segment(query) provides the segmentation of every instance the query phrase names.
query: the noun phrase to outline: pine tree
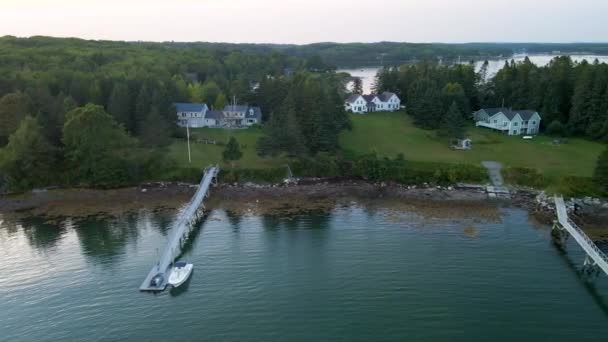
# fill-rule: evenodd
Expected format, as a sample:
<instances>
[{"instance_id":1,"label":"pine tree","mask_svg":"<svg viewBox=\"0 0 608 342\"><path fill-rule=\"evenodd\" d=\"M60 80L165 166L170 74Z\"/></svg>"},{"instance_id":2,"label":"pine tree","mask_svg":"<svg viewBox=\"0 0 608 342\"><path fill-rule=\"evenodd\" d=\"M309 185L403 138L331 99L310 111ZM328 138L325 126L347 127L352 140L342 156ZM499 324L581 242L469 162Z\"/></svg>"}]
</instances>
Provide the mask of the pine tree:
<instances>
[{"instance_id":1,"label":"pine tree","mask_svg":"<svg viewBox=\"0 0 608 342\"><path fill-rule=\"evenodd\" d=\"M451 106L443 118L440 128L438 132L439 136L445 137L451 139L460 139L464 138L466 123L460 110L456 102L452 102Z\"/></svg>"},{"instance_id":2,"label":"pine tree","mask_svg":"<svg viewBox=\"0 0 608 342\"><path fill-rule=\"evenodd\" d=\"M149 87L144 83L140 89L139 93L136 99L134 116L133 120L134 126L134 130L137 134L141 134L143 127L143 123L146 118L150 112L152 99L150 92Z\"/></svg>"},{"instance_id":3,"label":"pine tree","mask_svg":"<svg viewBox=\"0 0 608 342\"><path fill-rule=\"evenodd\" d=\"M407 97L410 99L408 111L414 118L414 121L416 125L426 129L437 129L441 121L443 114L443 107L441 99L441 94L435 82L428 79L420 79L413 84Z\"/></svg>"},{"instance_id":4,"label":"pine tree","mask_svg":"<svg viewBox=\"0 0 608 342\"><path fill-rule=\"evenodd\" d=\"M28 110L28 98L22 93L10 93L0 98L0 147L8 142L8 137L17 130L22 120L26 117Z\"/></svg>"},{"instance_id":5,"label":"pine tree","mask_svg":"<svg viewBox=\"0 0 608 342\"><path fill-rule=\"evenodd\" d=\"M357 94L363 94L363 86L361 78L357 77L354 77L352 83L352 93Z\"/></svg>"},{"instance_id":6,"label":"pine tree","mask_svg":"<svg viewBox=\"0 0 608 342\"><path fill-rule=\"evenodd\" d=\"M157 108L153 107L143 123L140 138L143 145L149 147L162 147L167 146L170 142L170 126L160 114Z\"/></svg>"},{"instance_id":7,"label":"pine tree","mask_svg":"<svg viewBox=\"0 0 608 342\"><path fill-rule=\"evenodd\" d=\"M608 195L608 148L599 156L594 174L594 180L604 194Z\"/></svg>"},{"instance_id":8,"label":"pine tree","mask_svg":"<svg viewBox=\"0 0 608 342\"><path fill-rule=\"evenodd\" d=\"M108 101L107 110L115 119L115 120L124 125L124 127L128 130L132 132L135 127L134 123L130 114L130 106L129 91L127 86L124 82L120 82L115 84L113 88Z\"/></svg>"},{"instance_id":9,"label":"pine tree","mask_svg":"<svg viewBox=\"0 0 608 342\"><path fill-rule=\"evenodd\" d=\"M232 166L233 168L234 166L234 162L238 160L242 157L242 153L240 149L240 146L236 139L232 136L230 139L223 152L223 160L227 162L231 162Z\"/></svg>"}]
</instances>

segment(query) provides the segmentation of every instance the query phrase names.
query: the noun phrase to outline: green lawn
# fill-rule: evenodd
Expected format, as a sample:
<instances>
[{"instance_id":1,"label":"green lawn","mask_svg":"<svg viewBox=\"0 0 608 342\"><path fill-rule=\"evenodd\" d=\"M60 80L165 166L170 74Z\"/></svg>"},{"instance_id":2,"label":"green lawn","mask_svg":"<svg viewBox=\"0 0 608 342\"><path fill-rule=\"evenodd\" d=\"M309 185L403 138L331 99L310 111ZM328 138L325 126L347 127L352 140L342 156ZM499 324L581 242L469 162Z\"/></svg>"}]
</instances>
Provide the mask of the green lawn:
<instances>
[{"instance_id":1,"label":"green lawn","mask_svg":"<svg viewBox=\"0 0 608 342\"><path fill-rule=\"evenodd\" d=\"M222 166L230 166L222 161L222 153L224 149L224 145L211 145L194 142L198 139L212 139L225 144L229 141L230 137L234 136L240 144L243 155L242 159L235 163L235 167L258 169L264 168L277 167L285 164L285 161L280 158L261 158L256 153L255 147L257 139L263 134L260 129L252 128L244 130L232 130L205 128L199 129L191 129L191 147L192 163L188 162L187 144L185 140L176 140L170 147L170 153L172 158L177 162L179 167L184 167L203 168L211 164L219 163Z\"/></svg>"},{"instance_id":2,"label":"green lawn","mask_svg":"<svg viewBox=\"0 0 608 342\"><path fill-rule=\"evenodd\" d=\"M407 160L430 162L441 162L478 164L484 160L495 160L501 162L506 166L535 168L549 176L571 175L576 176L591 176L595 167L597 158L605 146L601 144L580 139L570 139L567 144L557 146L552 144L553 138L539 135L532 140L524 140L520 137L508 136L486 129L471 127L468 131L468 135L473 141L473 149L469 151L455 151L450 149L445 141L437 138L435 132L423 130L413 126L411 118L403 113L377 113L365 115L352 115L353 130L341 133L340 141L342 148L348 153L357 155L375 151L381 156L393 157L402 152Z\"/></svg>"},{"instance_id":3,"label":"green lawn","mask_svg":"<svg viewBox=\"0 0 608 342\"><path fill-rule=\"evenodd\" d=\"M508 136L486 129L471 127L467 133L473 140L473 151L455 151L450 149L445 141L437 138L434 131L427 131L414 127L410 117L402 113L375 113L366 115L352 115L353 129L342 133L340 137L340 144L347 154L358 155L375 151L381 156L393 157L402 152L407 160L426 162L466 163L478 165L482 160L496 160L507 166L536 168L548 176L592 176L597 158L606 145L579 139L570 139L567 144L557 146L552 144L552 137L538 136L531 140L524 140L520 137ZM187 147L185 141L177 140L170 146L171 155L180 167L204 168L210 164L219 163L225 167L230 165L222 162L222 153L225 146L195 143L196 138L214 139L225 144L233 135L242 146L243 158L236 163L235 167L258 169L278 167L286 164L287 160L283 158L263 158L258 156L255 149L256 141L262 134L261 129L233 130L203 128L191 130L192 164L188 163Z\"/></svg>"}]
</instances>

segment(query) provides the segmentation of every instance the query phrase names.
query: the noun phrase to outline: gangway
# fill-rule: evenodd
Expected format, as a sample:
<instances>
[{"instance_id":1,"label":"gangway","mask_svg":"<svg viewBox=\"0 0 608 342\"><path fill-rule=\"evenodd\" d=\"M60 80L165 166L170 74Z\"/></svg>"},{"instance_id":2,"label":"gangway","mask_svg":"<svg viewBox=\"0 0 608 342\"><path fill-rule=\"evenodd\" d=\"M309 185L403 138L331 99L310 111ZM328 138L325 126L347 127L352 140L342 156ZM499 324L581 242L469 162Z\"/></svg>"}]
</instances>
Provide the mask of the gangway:
<instances>
[{"instance_id":1,"label":"gangway","mask_svg":"<svg viewBox=\"0 0 608 342\"><path fill-rule=\"evenodd\" d=\"M173 223L172 233L164 250L158 261L152 268L139 288L142 291L162 291L166 288L168 279L171 271L171 266L174 260L180 253L190 231L191 231L202 214L199 208L204 207L203 202L204 198L208 195L212 182L216 179L219 172L219 166L215 165L205 169L203 176L196 192L188 204ZM155 278L159 281L153 282Z\"/></svg>"},{"instance_id":2,"label":"gangway","mask_svg":"<svg viewBox=\"0 0 608 342\"><path fill-rule=\"evenodd\" d=\"M586 256L584 266L598 267L606 274L608 275L608 258L604 252L600 250L592 240L569 218L566 206L563 197L559 196L555 196L554 199L556 211L558 218L554 225L554 229L565 230L570 234L586 253Z\"/></svg>"}]
</instances>

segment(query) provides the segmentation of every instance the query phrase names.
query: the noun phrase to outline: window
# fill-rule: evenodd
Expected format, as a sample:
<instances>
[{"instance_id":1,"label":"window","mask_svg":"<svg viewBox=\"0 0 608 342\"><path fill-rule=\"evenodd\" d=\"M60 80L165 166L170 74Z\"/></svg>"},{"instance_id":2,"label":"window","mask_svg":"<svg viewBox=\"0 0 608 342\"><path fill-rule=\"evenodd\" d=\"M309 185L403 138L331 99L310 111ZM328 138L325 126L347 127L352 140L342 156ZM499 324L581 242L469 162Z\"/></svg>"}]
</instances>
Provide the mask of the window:
<instances>
[{"instance_id":1,"label":"window","mask_svg":"<svg viewBox=\"0 0 608 342\"><path fill-rule=\"evenodd\" d=\"M537 123L534 121L531 122L533 126L534 125Z\"/></svg>"},{"instance_id":2,"label":"window","mask_svg":"<svg viewBox=\"0 0 608 342\"><path fill-rule=\"evenodd\" d=\"M494 121L493 119L493 123L496 123L494 124L498 123L498 120L495 119Z\"/></svg>"},{"instance_id":3,"label":"window","mask_svg":"<svg viewBox=\"0 0 608 342\"><path fill-rule=\"evenodd\" d=\"M513 126L517 127L519 123L518 122L514 122L516 123L513 123Z\"/></svg>"}]
</instances>

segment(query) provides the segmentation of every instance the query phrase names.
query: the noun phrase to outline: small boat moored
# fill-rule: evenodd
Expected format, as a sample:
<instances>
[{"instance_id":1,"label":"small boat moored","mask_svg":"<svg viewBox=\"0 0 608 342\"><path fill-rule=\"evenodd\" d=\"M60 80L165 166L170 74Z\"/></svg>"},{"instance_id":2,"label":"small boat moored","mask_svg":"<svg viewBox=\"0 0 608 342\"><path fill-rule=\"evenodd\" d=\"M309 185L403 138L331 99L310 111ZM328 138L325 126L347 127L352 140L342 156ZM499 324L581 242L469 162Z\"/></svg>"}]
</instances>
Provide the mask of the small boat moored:
<instances>
[{"instance_id":1,"label":"small boat moored","mask_svg":"<svg viewBox=\"0 0 608 342\"><path fill-rule=\"evenodd\" d=\"M183 284L190 276L192 272L193 268L193 264L189 264L185 262L176 262L173 267L170 275L168 281L168 283L174 287L177 287Z\"/></svg>"}]
</instances>

